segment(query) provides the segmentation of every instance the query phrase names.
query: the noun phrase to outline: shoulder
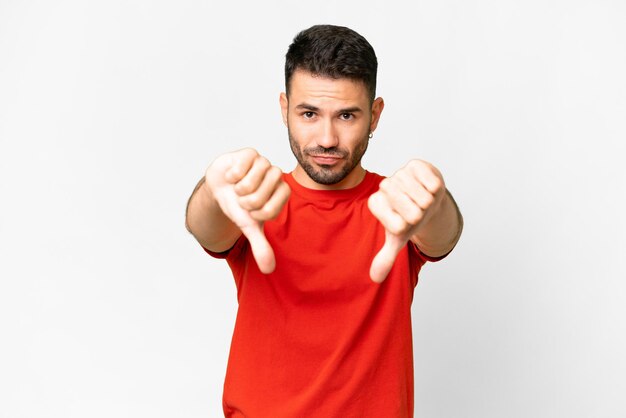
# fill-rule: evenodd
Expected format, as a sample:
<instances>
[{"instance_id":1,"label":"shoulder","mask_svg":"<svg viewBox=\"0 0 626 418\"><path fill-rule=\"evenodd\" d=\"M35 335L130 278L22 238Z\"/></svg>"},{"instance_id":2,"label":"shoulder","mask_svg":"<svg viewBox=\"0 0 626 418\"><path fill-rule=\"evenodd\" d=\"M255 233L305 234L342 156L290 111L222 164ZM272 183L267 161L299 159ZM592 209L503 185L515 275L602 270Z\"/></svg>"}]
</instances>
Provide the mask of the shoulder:
<instances>
[{"instance_id":1,"label":"shoulder","mask_svg":"<svg viewBox=\"0 0 626 418\"><path fill-rule=\"evenodd\" d=\"M381 182L386 178L378 173L366 171L365 177L360 186L361 189L367 192L368 196L369 195L377 191Z\"/></svg>"}]
</instances>

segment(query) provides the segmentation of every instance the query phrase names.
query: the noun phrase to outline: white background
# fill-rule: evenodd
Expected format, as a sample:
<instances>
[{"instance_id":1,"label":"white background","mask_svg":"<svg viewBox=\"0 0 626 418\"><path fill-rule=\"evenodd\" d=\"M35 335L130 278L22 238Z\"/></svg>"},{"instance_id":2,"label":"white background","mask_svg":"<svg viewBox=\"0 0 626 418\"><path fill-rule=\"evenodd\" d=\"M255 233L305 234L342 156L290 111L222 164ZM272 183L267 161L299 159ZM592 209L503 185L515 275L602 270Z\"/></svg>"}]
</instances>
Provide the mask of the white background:
<instances>
[{"instance_id":1,"label":"white background","mask_svg":"<svg viewBox=\"0 0 626 418\"><path fill-rule=\"evenodd\" d=\"M220 417L221 390L236 307L235 287L225 263L207 257L183 228L186 199L211 160L222 152L253 145L286 171L294 167L277 102L283 87L283 55L296 32L318 22L350 26L370 40L379 57L379 93L387 105L364 162L367 168L388 175L415 156L437 164L465 214L466 229L460 243L448 260L424 267L413 303L417 417L626 417L626 227L625 223L626 89L626 5L622 0L455 0L405 3L352 1L328 2L90 1L0 1L0 417Z\"/></svg>"}]
</instances>

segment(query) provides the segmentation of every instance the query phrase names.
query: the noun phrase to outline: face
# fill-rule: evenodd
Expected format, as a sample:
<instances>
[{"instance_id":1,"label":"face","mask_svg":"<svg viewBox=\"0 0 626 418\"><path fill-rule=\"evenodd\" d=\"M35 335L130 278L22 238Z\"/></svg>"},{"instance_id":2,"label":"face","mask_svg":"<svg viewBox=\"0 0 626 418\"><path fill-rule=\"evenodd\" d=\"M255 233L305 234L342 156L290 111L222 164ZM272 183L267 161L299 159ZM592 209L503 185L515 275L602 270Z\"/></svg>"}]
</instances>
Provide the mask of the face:
<instances>
[{"instance_id":1,"label":"face","mask_svg":"<svg viewBox=\"0 0 626 418\"><path fill-rule=\"evenodd\" d=\"M289 98L285 93L281 94L280 101L284 123L287 125L291 148L298 162L293 174L296 180L305 187L316 189L342 189L354 187L363 179L365 172L361 165L361 159L368 146L369 134L375 130L384 105L383 99L379 98L371 103L366 87L362 82L348 79L334 79L316 76L304 71L298 70L291 77Z\"/></svg>"}]
</instances>

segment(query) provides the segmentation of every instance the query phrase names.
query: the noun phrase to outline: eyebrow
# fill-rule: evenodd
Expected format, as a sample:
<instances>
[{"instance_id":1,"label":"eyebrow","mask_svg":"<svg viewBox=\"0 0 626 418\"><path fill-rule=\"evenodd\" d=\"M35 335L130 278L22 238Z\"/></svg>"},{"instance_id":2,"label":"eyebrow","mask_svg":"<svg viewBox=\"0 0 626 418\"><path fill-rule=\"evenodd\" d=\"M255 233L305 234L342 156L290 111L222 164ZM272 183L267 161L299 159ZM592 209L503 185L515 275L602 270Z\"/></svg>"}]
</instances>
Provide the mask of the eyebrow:
<instances>
[{"instance_id":1,"label":"eyebrow","mask_svg":"<svg viewBox=\"0 0 626 418\"><path fill-rule=\"evenodd\" d=\"M300 110L304 110L317 112L320 110L318 107L305 103L301 103L296 106L296 109ZM340 109L335 113L337 114L350 113L355 113L362 112L361 108L357 106L352 106L354 107L343 108L345 109Z\"/></svg>"},{"instance_id":2,"label":"eyebrow","mask_svg":"<svg viewBox=\"0 0 626 418\"><path fill-rule=\"evenodd\" d=\"M307 104L308 103L301 103L296 106L296 109L303 110L315 111L319 111L319 108L315 106Z\"/></svg>"}]
</instances>

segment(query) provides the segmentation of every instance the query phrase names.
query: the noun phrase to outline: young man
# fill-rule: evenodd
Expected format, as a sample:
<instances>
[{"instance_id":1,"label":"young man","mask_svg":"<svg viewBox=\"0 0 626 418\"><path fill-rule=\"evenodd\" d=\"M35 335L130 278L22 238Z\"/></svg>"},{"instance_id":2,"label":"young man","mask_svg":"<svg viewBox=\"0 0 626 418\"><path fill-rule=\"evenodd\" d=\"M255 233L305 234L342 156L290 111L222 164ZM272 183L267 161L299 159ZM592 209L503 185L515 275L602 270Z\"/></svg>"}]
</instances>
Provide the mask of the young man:
<instances>
[{"instance_id":1,"label":"young man","mask_svg":"<svg viewBox=\"0 0 626 418\"><path fill-rule=\"evenodd\" d=\"M235 278L239 306L224 387L223 406L226 417L272 418L287 417L411 417L413 413L413 359L410 309L419 270L426 260L438 260L450 252L461 235L462 218L437 169L425 161L413 160L387 179L363 169L360 161L376 128L384 106L382 98L375 98L377 62L374 50L364 38L348 28L324 25L312 27L298 34L287 51L285 70L286 92L279 97L282 114L298 166L287 175L251 148L219 156L209 167L188 202L187 228L212 257L226 258Z\"/></svg>"}]
</instances>

